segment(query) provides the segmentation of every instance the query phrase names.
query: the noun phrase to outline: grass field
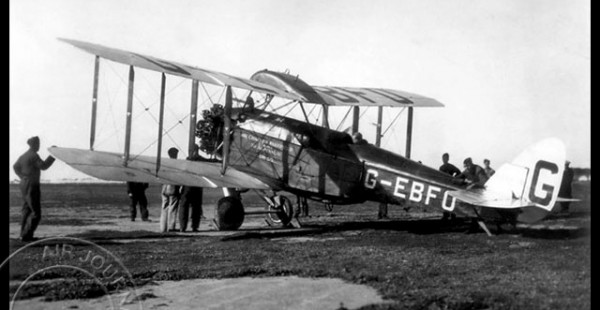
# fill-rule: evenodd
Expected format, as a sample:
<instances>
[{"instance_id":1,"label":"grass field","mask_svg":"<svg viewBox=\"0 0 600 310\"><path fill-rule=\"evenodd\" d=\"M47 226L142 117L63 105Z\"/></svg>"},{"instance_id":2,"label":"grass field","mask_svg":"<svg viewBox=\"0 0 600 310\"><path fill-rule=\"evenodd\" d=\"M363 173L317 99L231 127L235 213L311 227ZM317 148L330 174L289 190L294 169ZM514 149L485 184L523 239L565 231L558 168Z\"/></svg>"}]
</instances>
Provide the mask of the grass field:
<instances>
[{"instance_id":1,"label":"grass field","mask_svg":"<svg viewBox=\"0 0 600 310\"><path fill-rule=\"evenodd\" d=\"M282 276L319 277L338 278L376 288L390 303L370 305L363 309L591 309L590 182L574 183L574 195L583 200L572 204L572 213L567 216L552 216L539 225L521 226L514 230L490 238L483 232L467 234L465 221L442 225L438 219L441 215L437 210L412 209L408 213L399 207L390 206L390 220L376 221L377 205L369 204L336 207L331 214L317 203L311 203L310 218L302 219L303 226L314 230L286 234L240 233L223 237L196 235L163 235L144 232L124 233L108 228L72 235L94 241L120 258L138 284L153 280L175 280L199 278L220 278ZM42 186L43 224L66 228L122 220L123 226L128 224L128 201L123 184L47 184ZM46 295L48 299L93 296L91 286L58 286L42 285L25 292L21 298ZM18 262L11 262L11 280L23 280L39 264L34 253L40 249L30 248L31 255ZM16 185L10 185L10 228L19 226L21 199ZM151 186L148 191L151 217L157 218L160 200L159 187ZM259 197L251 193L243 198L248 208L262 207ZM213 204L221 195L220 191L206 190L204 203ZM24 244L11 239L10 252L15 251ZM150 243L142 238L149 236L158 239ZM46 280L61 276L47 273ZM75 292L60 294L61 289Z\"/></svg>"}]
</instances>

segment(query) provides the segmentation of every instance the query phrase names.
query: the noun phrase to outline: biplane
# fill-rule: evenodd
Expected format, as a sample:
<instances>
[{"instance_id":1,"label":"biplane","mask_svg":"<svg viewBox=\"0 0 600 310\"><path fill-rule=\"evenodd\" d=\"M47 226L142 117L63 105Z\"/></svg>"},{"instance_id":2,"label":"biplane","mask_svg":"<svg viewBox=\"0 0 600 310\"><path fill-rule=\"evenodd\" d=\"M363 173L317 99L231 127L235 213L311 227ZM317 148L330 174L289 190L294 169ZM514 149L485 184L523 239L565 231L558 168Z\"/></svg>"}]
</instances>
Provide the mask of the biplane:
<instances>
[{"instance_id":1,"label":"biplane","mask_svg":"<svg viewBox=\"0 0 600 310\"><path fill-rule=\"evenodd\" d=\"M79 171L99 179L181 185L208 188L223 188L224 196L217 202L215 221L220 230L236 230L242 225L246 212L241 200L241 189L253 189L260 192L268 205L263 212L271 225L293 225L294 207L290 199L277 193L283 192L329 205L362 203L368 201L401 205L409 203L438 208L476 219L485 230L484 220L507 220L513 222L534 222L548 215L556 201L564 167L565 147L559 139L549 138L532 145L510 163L502 165L482 188L473 187L446 174L400 155L368 143L357 143L348 132L331 129L327 123L327 107L342 106L357 108L362 106L415 108L444 106L437 100L416 94L392 89L312 86L301 79L286 72L260 70L247 79L136 53L75 40L59 39L96 56L92 105L92 123L89 149L54 147L48 149L52 155ZM197 92L199 83L206 83L225 88L224 104L215 104L212 109L204 111L202 120L197 120L197 102L193 92L190 113L189 150L199 141L201 149L213 155L212 160L200 161L181 160L162 157L163 115L166 74L192 80L192 90ZM123 153L107 152L94 149L94 141L98 80L98 68L100 58L129 66L126 133ZM156 156L130 155L134 71L136 67L162 73L161 96ZM273 98L283 98L300 104L304 113L303 104L321 105L323 109L323 124L317 124L288 117L266 109ZM249 94L244 98L234 98L232 88L245 90ZM353 125L352 131L357 132L358 126Z\"/></svg>"}]
</instances>

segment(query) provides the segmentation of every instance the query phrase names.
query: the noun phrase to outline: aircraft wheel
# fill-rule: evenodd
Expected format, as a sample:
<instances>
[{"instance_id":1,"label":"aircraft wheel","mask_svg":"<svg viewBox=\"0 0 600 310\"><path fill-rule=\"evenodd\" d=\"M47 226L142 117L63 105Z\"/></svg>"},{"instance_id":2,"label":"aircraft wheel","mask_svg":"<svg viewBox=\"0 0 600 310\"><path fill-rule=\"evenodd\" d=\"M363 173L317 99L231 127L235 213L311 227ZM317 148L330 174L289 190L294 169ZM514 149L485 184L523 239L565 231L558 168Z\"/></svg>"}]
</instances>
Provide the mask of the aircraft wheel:
<instances>
[{"instance_id":1,"label":"aircraft wheel","mask_svg":"<svg viewBox=\"0 0 600 310\"><path fill-rule=\"evenodd\" d=\"M231 196L220 198L217 204L217 208L215 210L215 220L218 226L218 230L237 230L242 224L244 220L244 209L242 204L240 200Z\"/></svg>"},{"instance_id":2,"label":"aircraft wheel","mask_svg":"<svg viewBox=\"0 0 600 310\"><path fill-rule=\"evenodd\" d=\"M283 227L288 225L292 219L293 215L293 205L289 198L279 195L273 198L274 203L275 201L276 206L274 207L269 204L267 206L267 210L272 211L278 211L277 214L266 214L266 220L270 226Z\"/></svg>"}]
</instances>

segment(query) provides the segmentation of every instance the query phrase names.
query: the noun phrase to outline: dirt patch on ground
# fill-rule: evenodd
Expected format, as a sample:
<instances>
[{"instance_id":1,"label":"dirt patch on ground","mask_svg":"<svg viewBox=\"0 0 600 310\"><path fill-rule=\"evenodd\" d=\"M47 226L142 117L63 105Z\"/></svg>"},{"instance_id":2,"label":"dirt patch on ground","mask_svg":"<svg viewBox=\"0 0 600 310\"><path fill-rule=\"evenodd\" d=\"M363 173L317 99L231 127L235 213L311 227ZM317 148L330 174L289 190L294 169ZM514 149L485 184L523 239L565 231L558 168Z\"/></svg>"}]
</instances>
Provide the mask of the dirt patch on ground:
<instances>
[{"instance_id":1,"label":"dirt patch on ground","mask_svg":"<svg viewBox=\"0 0 600 310\"><path fill-rule=\"evenodd\" d=\"M336 309L340 308L355 309L371 304L380 304L385 302L375 289L362 285L353 284L337 279L314 279L294 277L271 277L264 278L208 279L200 279L176 281L160 281L137 288L137 297L128 297L118 294L96 299L72 300L45 302L35 299L17 301L14 305L14 309L67 309L110 308L111 300L128 308L136 308L140 302L144 309L246 309L250 310L311 309Z\"/></svg>"}]
</instances>

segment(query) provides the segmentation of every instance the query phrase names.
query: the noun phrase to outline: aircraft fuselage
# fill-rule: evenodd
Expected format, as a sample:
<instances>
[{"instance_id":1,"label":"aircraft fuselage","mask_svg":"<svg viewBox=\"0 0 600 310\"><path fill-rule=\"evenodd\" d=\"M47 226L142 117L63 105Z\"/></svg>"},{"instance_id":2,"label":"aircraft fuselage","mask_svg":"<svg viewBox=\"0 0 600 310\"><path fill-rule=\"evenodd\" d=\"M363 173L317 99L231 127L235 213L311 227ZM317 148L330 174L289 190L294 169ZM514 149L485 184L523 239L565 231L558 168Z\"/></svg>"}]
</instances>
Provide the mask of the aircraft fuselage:
<instances>
[{"instance_id":1,"label":"aircraft fuselage","mask_svg":"<svg viewBox=\"0 0 600 310\"><path fill-rule=\"evenodd\" d=\"M237 115L243 115L244 121L238 121L233 136L229 162L235 168L252 174L262 179L270 179L272 187L305 196L312 199L341 204L361 203L368 200L393 204L404 205L408 202L452 210L457 204L456 199L449 195L447 191L462 188L453 183L453 178L439 171L370 144L354 144L349 134L325 128L267 112L240 113Z\"/></svg>"}]
</instances>

